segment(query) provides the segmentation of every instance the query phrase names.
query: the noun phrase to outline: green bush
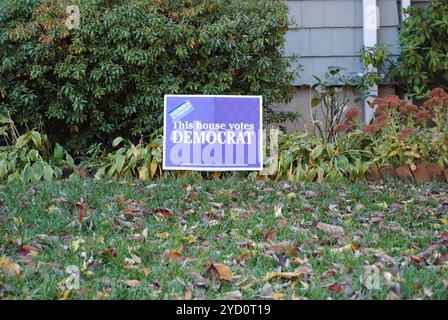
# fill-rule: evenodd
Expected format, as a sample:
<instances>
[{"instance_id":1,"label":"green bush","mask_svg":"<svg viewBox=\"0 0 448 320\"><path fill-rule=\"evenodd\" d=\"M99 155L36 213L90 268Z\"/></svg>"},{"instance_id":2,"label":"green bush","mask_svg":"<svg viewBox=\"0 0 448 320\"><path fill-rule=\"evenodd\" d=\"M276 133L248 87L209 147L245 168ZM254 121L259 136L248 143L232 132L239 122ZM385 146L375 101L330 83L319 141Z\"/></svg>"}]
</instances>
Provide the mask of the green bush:
<instances>
[{"instance_id":1,"label":"green bush","mask_svg":"<svg viewBox=\"0 0 448 320\"><path fill-rule=\"evenodd\" d=\"M439 87L448 88L448 5L447 1L432 0L428 8L411 8L407 11L409 16L405 21L400 31L401 54L397 64L392 73L396 77L401 78L403 83L410 81L411 86L410 91L415 95L419 97L424 97L428 95L430 90L435 87Z\"/></svg>"},{"instance_id":2,"label":"green bush","mask_svg":"<svg viewBox=\"0 0 448 320\"><path fill-rule=\"evenodd\" d=\"M136 141L151 134L162 122L163 98L166 93L199 94L262 94L266 105L290 99L292 94L291 82L296 73L289 70L289 62L282 58L281 48L284 44L284 35L288 27L287 7L283 0L182 0L3 0L0 6L0 106L0 114L10 114L19 126L37 127L42 122L51 140L77 151L85 150L92 142L110 145L114 137L119 136ZM77 4L80 9L80 28L69 30L65 24L69 16L66 12L67 5Z\"/></svg>"}]
</instances>

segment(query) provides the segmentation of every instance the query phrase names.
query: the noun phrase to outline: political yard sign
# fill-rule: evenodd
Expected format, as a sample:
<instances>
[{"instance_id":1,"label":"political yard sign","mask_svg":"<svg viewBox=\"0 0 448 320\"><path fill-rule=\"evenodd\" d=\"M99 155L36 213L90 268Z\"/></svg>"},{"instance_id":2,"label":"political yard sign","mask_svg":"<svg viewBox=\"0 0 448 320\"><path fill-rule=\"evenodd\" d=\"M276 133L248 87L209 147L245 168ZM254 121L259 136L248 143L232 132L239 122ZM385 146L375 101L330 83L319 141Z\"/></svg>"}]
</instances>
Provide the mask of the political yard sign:
<instances>
[{"instance_id":1,"label":"political yard sign","mask_svg":"<svg viewBox=\"0 0 448 320\"><path fill-rule=\"evenodd\" d=\"M177 95L166 95L164 106L164 145L163 170L228 171L259 171L263 169L262 101L262 96Z\"/></svg>"}]
</instances>

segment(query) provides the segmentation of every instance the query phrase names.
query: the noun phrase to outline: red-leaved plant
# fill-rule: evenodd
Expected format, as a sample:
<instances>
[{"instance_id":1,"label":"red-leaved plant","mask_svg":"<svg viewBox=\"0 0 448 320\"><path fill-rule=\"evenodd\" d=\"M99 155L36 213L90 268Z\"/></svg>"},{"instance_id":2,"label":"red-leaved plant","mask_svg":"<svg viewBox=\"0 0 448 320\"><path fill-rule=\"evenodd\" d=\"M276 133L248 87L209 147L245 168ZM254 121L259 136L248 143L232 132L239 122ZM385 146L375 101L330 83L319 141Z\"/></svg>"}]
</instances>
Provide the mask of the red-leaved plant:
<instances>
[{"instance_id":1,"label":"red-leaved plant","mask_svg":"<svg viewBox=\"0 0 448 320\"><path fill-rule=\"evenodd\" d=\"M441 166L448 165L448 95L441 87L432 91L428 100L423 105L418 106L396 96L389 96L375 99L371 104L375 111L375 117L372 123L364 127L363 131L369 140L370 150L374 160L381 166L390 165L400 166L407 165L415 172L418 164L428 164L437 163Z\"/></svg>"}]
</instances>

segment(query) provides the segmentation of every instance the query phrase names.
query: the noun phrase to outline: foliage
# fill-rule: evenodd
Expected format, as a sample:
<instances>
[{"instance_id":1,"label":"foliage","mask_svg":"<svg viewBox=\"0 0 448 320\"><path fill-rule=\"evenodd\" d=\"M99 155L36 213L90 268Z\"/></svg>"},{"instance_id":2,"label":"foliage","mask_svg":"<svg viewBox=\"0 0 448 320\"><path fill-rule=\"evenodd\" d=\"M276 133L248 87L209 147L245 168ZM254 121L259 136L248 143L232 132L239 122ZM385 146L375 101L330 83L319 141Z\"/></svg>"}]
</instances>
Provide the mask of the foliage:
<instances>
[{"instance_id":1,"label":"foliage","mask_svg":"<svg viewBox=\"0 0 448 320\"><path fill-rule=\"evenodd\" d=\"M393 71L393 75L402 79L404 83L410 83L410 91L418 97L426 97L431 88L438 87L448 88L448 59L446 58L448 53L448 3L445 1L431 0L428 8L411 8L407 10L408 18L404 21L400 31L401 54L396 67Z\"/></svg>"},{"instance_id":2,"label":"foliage","mask_svg":"<svg viewBox=\"0 0 448 320\"><path fill-rule=\"evenodd\" d=\"M313 108L313 122L317 130L316 135L321 138L326 142L334 143L339 133L356 127L358 117L361 111L356 108L348 108L350 100L347 95L347 87L352 84L351 77L342 74L343 69L339 67L329 67L324 79L314 76L317 81L313 86L314 94L311 104ZM322 116L323 120L319 120L318 112L319 108Z\"/></svg>"},{"instance_id":3,"label":"foliage","mask_svg":"<svg viewBox=\"0 0 448 320\"><path fill-rule=\"evenodd\" d=\"M294 133L289 136L282 136L279 141L279 159L278 178L282 177L286 177L290 180L297 182L314 182L335 181L344 177L354 180L363 178L368 168L368 164L365 153L362 149L362 144L363 136L361 132L357 131L345 135L333 143L326 141L305 133Z\"/></svg>"},{"instance_id":4,"label":"foliage","mask_svg":"<svg viewBox=\"0 0 448 320\"><path fill-rule=\"evenodd\" d=\"M391 96L374 100L371 105L376 106L376 116L373 123L363 129L370 140L368 147L373 156L373 160L382 164L409 165L414 171L417 163L432 163L437 162L442 166L448 165L448 117L447 113L448 103L448 94L439 88L432 91L428 100L421 106L416 106L405 100L401 100L396 96Z\"/></svg>"},{"instance_id":5,"label":"foliage","mask_svg":"<svg viewBox=\"0 0 448 320\"><path fill-rule=\"evenodd\" d=\"M398 183L370 184L365 182L351 183L294 185L267 181L248 182L237 179L205 181L194 179L168 178L145 184L130 182L86 179L41 184L32 187L14 184L0 189L1 241L0 262L0 299L136 300L163 299L250 299L377 299L399 298L403 300L427 299L446 300L448 226L445 214L440 210L448 196L446 186L437 184L418 186ZM81 277L79 290L70 290L69 284L73 284L73 274L64 272L67 266L78 266ZM210 263L221 264L220 270L230 271L234 277L224 280L209 271ZM376 281L369 278L375 269L379 276ZM272 279L272 272L285 272Z\"/></svg>"},{"instance_id":6,"label":"foliage","mask_svg":"<svg viewBox=\"0 0 448 320\"><path fill-rule=\"evenodd\" d=\"M297 73L289 70L290 62L282 57L281 49L284 45L284 36L289 24L286 5L283 0L190 0L186 1L120 0L109 1L99 0L3 0L0 6L0 60L0 113L8 111L19 126L35 127L42 121L51 139L62 144L71 150L84 151L94 142L109 145L114 137L119 136L135 141L148 136L161 126L164 94L263 94L267 114L272 115L272 103L289 100L293 94L291 83ZM69 30L65 24L69 16L66 12L67 5L78 5L80 9L80 29Z\"/></svg>"},{"instance_id":7,"label":"foliage","mask_svg":"<svg viewBox=\"0 0 448 320\"><path fill-rule=\"evenodd\" d=\"M371 87L388 81L392 82L389 68L393 66L394 62L390 59L391 53L388 49L388 46L383 44L377 44L372 47L363 47L361 54L361 61L364 66L365 72L360 75L352 77L352 82L359 99L361 100L365 100L369 98L376 98L372 93L370 89Z\"/></svg>"},{"instance_id":8,"label":"foliage","mask_svg":"<svg viewBox=\"0 0 448 320\"><path fill-rule=\"evenodd\" d=\"M76 171L72 175L77 175L76 167L72 158L58 143L51 149L47 136L40 133L38 131L32 130L20 136L12 121L6 117L1 117L0 122L1 126L0 133L8 143L7 145L0 147L0 183L19 181L26 183L35 183L42 180L51 181L63 177L63 167Z\"/></svg>"},{"instance_id":9,"label":"foliage","mask_svg":"<svg viewBox=\"0 0 448 320\"><path fill-rule=\"evenodd\" d=\"M147 144L143 143L143 141L136 145L120 137L116 138L113 142L113 147L117 147L124 144L121 148L114 153L110 153L105 157L101 159L100 166L95 176L98 179L106 176L120 179L138 177L142 182L153 178L158 175L162 175L162 137L158 136L153 141Z\"/></svg>"}]
</instances>

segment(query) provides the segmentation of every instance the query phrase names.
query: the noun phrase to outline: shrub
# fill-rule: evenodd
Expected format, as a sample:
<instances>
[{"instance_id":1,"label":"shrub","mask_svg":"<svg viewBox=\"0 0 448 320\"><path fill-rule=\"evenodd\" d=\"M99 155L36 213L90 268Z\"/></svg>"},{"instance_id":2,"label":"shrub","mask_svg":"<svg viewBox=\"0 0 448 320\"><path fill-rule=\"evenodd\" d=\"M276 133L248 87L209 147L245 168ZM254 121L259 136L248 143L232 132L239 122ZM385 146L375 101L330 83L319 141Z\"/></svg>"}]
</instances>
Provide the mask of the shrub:
<instances>
[{"instance_id":1,"label":"shrub","mask_svg":"<svg viewBox=\"0 0 448 320\"><path fill-rule=\"evenodd\" d=\"M0 6L0 59L0 114L9 111L16 123L21 126L35 127L42 121L51 138L73 150L84 150L93 142L109 144L116 135L135 140L149 135L162 124L163 97L165 93L200 94L263 94L265 106L269 107L273 102L289 100L293 93L291 83L296 73L289 71L289 63L279 50L284 44L284 35L288 27L287 7L283 0L190 0L186 1L170 0L72 0L4 0ZM69 15L65 11L68 4L80 7L80 29L69 30L65 24Z\"/></svg>"},{"instance_id":2,"label":"shrub","mask_svg":"<svg viewBox=\"0 0 448 320\"><path fill-rule=\"evenodd\" d=\"M448 3L445 1L431 0L428 8L411 8L406 12L410 15L404 22L400 30L401 53L397 64L392 73L406 83L410 81L411 86L410 91L419 97L427 96L431 88L439 86L448 88L448 59L446 58L448 54Z\"/></svg>"},{"instance_id":3,"label":"shrub","mask_svg":"<svg viewBox=\"0 0 448 320\"><path fill-rule=\"evenodd\" d=\"M414 105L407 101L401 100L396 96L391 96L377 99L372 102L372 106L376 106L375 118L373 123L364 128L364 131L371 141L368 146L374 161L382 165L409 165L414 172L418 163L429 164L437 162L442 166L448 165L448 94L443 90L439 88L430 91L430 98L421 106Z\"/></svg>"}]
</instances>

